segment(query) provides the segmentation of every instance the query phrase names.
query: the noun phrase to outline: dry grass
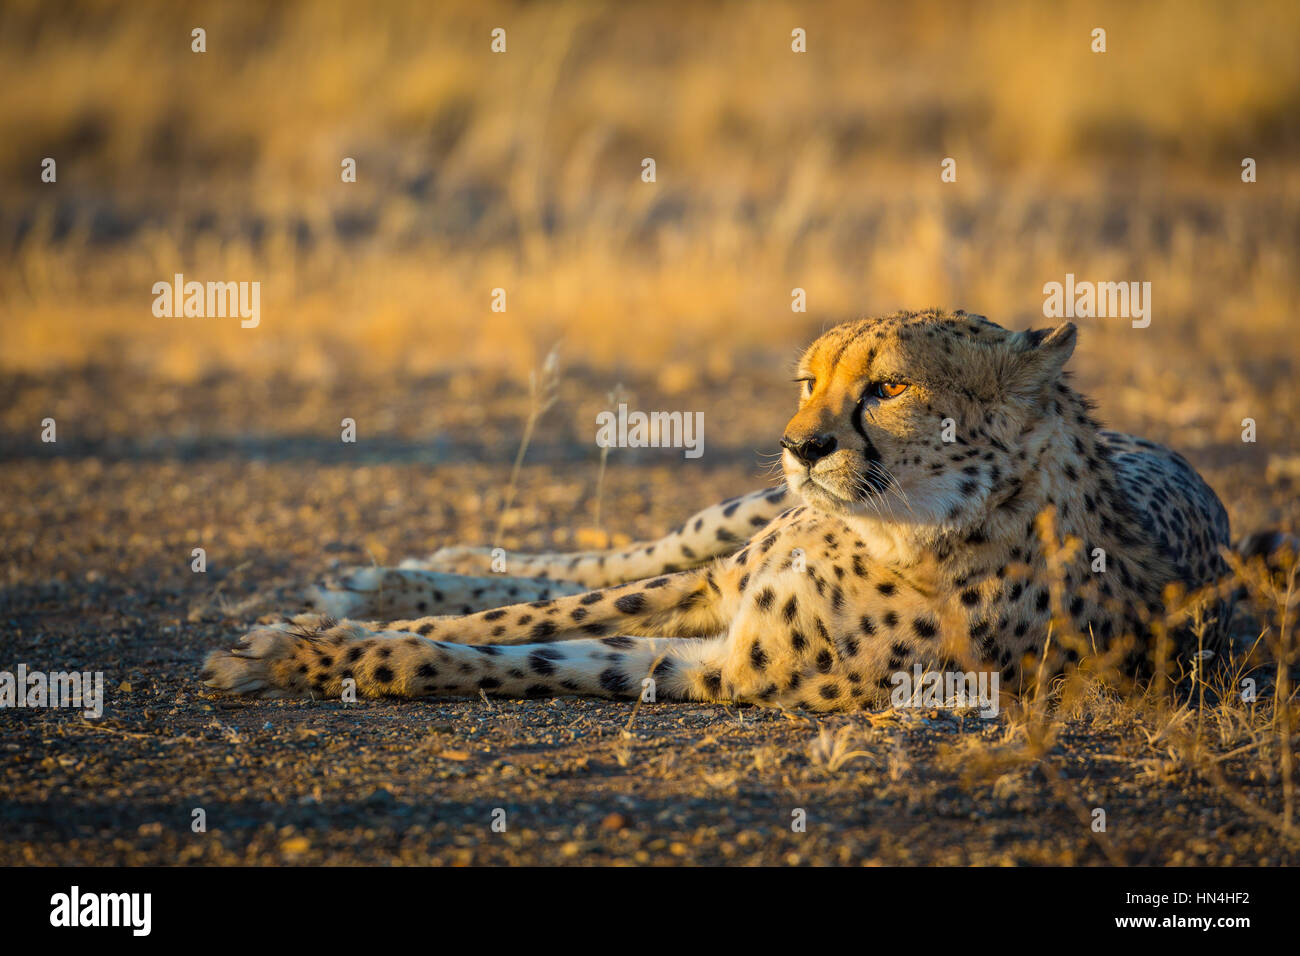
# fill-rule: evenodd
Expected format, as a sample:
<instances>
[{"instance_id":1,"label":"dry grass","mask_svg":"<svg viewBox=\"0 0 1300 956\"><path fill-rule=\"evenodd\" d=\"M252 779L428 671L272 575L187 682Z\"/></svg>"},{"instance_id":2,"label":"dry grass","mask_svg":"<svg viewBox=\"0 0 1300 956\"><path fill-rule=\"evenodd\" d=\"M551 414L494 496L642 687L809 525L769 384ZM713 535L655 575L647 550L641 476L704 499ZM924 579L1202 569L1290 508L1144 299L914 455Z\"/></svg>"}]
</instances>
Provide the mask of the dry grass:
<instances>
[{"instance_id":1,"label":"dry grass","mask_svg":"<svg viewBox=\"0 0 1300 956\"><path fill-rule=\"evenodd\" d=\"M529 413L524 425L523 432L508 482L493 542L494 548L501 545L507 521L517 493L520 470L540 418L556 403L560 378L558 345L548 353L540 371L534 370L529 372Z\"/></svg>"},{"instance_id":2,"label":"dry grass","mask_svg":"<svg viewBox=\"0 0 1300 956\"><path fill-rule=\"evenodd\" d=\"M697 374L725 377L752 353L782 356L823 322L862 312L935 304L963 307L1011 322L1041 320L1042 284L1066 273L1152 280L1157 293L1150 345L1192 334L1198 355L1269 342L1289 348L1297 222L1296 109L1300 72L1288 39L1300 31L1300 10L1286 2L1254 4L1248 17L1216 3L1088 4L731 5L513 4L330 3L72 5L66 13L36 2L8 4L0 17L0 168L5 171L3 237L13 248L0 267L0 356L9 369L75 365L104 357L189 380L215 366L315 380L359 369L421 371L468 362L531 369L560 336L572 361L662 370L665 387L681 389ZM173 275L263 282L263 325L254 331L220 320L158 320L149 313L151 283ZM1133 333L1097 322L1095 349L1113 351ZM37 181L39 157L58 158L58 185ZM1148 396L1158 369L1135 368L1130 387ZM1260 182L1239 183L1241 156L1260 161ZM1089 53L1088 32L1106 26L1110 52ZM508 53L488 52L491 27L508 28ZM808 290L809 316L790 313L792 288ZM208 53L189 52L190 28L208 29ZM792 26L809 31L809 53L790 53ZM339 182L341 157L358 159L358 183ZM942 157L958 159L958 183L939 183ZM490 312L490 289L508 289L509 312ZM642 157L657 158L658 182L640 182ZM1195 402L1177 412L1195 421Z\"/></svg>"},{"instance_id":3,"label":"dry grass","mask_svg":"<svg viewBox=\"0 0 1300 956\"><path fill-rule=\"evenodd\" d=\"M1064 565L1079 543L1055 539L1049 512L1039 518L1040 535L1047 546L1054 616L1043 650L1031 664L1037 678L1011 699L1004 731L993 738L969 735L942 749L940 763L959 770L967 785L989 780L1007 786L1025 768L1037 768L1062 802L1076 810L1084 826L1089 822L1085 807L1064 769L1059 745L1067 728L1089 732L1110 740L1110 748L1092 759L1127 764L1139 779L1183 785L1209 784L1246 816L1288 843L1300 847L1300 835L1295 826L1295 752L1299 742L1300 698L1290 677L1298 659L1294 624L1300 598L1295 585L1300 562L1289 544L1268 558L1245 560L1230 554L1231 573L1198 595L1175 599L1157 625L1167 629L1190 619L1203 646L1206 605L1223 593L1238 592L1261 629L1257 640L1218 657L1201 654L1193 662L1169 660L1159 643L1151 658L1154 676L1136 687L1120 667L1121 653L1096 653L1089 636L1071 632L1059 601L1064 588ZM1079 664L1048 683L1043 677L1060 669L1060 646L1082 648ZM1098 843L1111 862L1121 862L1121 855L1101 834Z\"/></svg>"},{"instance_id":4,"label":"dry grass","mask_svg":"<svg viewBox=\"0 0 1300 956\"><path fill-rule=\"evenodd\" d=\"M809 758L813 765L828 774L834 774L855 761L862 760L871 766L877 765L877 754L873 751L859 746L857 729L851 725L845 725L834 731L824 725L819 727L817 736L809 746Z\"/></svg>"}]
</instances>

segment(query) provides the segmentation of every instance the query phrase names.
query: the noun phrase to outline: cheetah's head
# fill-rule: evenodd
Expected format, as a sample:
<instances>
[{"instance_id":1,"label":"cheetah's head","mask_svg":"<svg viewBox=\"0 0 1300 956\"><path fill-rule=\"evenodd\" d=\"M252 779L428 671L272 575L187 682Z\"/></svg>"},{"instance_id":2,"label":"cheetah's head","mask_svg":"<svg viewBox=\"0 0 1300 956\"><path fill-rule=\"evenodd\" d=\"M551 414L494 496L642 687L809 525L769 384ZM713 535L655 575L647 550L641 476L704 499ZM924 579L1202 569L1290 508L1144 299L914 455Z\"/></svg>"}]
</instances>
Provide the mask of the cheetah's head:
<instances>
[{"instance_id":1,"label":"cheetah's head","mask_svg":"<svg viewBox=\"0 0 1300 956\"><path fill-rule=\"evenodd\" d=\"M1001 492L1032 470L1055 416L1053 395L1075 343L1075 325L1066 323L1053 330L1011 332L979 316L935 310L848 322L829 330L808 347L798 366L799 408L781 440L787 482L813 509L939 531L977 526Z\"/></svg>"}]
</instances>

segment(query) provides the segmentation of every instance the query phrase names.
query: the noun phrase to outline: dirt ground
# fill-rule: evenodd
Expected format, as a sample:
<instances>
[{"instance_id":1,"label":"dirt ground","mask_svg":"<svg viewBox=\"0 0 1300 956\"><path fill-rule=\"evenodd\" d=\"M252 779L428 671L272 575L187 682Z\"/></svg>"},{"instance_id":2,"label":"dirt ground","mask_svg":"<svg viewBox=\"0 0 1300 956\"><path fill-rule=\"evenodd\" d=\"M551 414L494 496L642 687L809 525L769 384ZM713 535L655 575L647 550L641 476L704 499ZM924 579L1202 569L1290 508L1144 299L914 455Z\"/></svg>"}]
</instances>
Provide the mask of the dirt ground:
<instances>
[{"instance_id":1,"label":"dirt ground","mask_svg":"<svg viewBox=\"0 0 1300 956\"><path fill-rule=\"evenodd\" d=\"M1045 757L1001 759L1012 736L1005 723L939 709L815 719L750 708L612 703L591 700L394 702L250 701L209 696L196 680L203 653L228 643L265 611L267 591L310 582L334 565L393 561L449 543L490 541L520 428L519 384L484 376L443 376L393 383L342 382L328 390L218 378L173 388L95 370L70 381L11 377L2 396L14 419L54 414L61 430L54 446L7 432L2 441L0 668L103 670L107 706L97 721L68 710L7 710L0 717L0 864L1263 864L1296 863L1300 856L1242 805L1278 806L1278 782L1252 758L1226 761L1231 788L1161 764L1140 716L1069 720ZM769 377L757 372L694 396L709 412L708 455L693 463L671 449L612 454L603 505L609 531L634 538L654 535L699 504L769 481L761 462L788 409L759 396ZM575 547L573 529L590 524L598 461L578 415L558 412L546 420L528 457L508 541L521 548ZM1228 452L1205 449L1193 456L1218 488L1234 488L1233 517L1239 526L1284 515L1294 491ZM599 384L579 369L566 377L559 407L571 411ZM345 446L330 429L346 414L358 420L360 442ZM191 548L207 549L207 573L191 572ZM1096 808L1105 810L1105 833L1092 827ZM477 402L456 400L473 386ZM193 831L199 809L207 830Z\"/></svg>"}]
</instances>

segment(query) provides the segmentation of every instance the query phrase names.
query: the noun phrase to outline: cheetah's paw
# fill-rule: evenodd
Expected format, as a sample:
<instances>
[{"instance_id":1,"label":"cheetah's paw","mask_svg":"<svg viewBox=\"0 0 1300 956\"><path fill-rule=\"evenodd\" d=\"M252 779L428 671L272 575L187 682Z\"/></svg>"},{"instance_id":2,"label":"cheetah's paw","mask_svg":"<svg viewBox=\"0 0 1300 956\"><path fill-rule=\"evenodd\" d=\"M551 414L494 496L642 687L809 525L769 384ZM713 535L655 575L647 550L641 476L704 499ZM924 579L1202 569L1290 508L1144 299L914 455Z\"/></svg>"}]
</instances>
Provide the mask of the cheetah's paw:
<instances>
[{"instance_id":1,"label":"cheetah's paw","mask_svg":"<svg viewBox=\"0 0 1300 956\"><path fill-rule=\"evenodd\" d=\"M210 652L205 659L201 674L207 687L228 693L273 698L289 696L286 677L305 634L312 629L320 631L329 620L313 615L301 615L293 621L255 629L242 636L235 647L228 650Z\"/></svg>"},{"instance_id":2,"label":"cheetah's paw","mask_svg":"<svg viewBox=\"0 0 1300 956\"><path fill-rule=\"evenodd\" d=\"M445 546L423 559L407 559L398 566L404 569L432 571L467 574L481 574L491 569L492 548L480 546L458 546Z\"/></svg>"},{"instance_id":3,"label":"cheetah's paw","mask_svg":"<svg viewBox=\"0 0 1300 956\"><path fill-rule=\"evenodd\" d=\"M376 604L376 597L382 593L384 580L384 570L372 567L362 567L348 570L340 576L328 579L308 589L306 593L307 607L339 619L367 616L368 609Z\"/></svg>"}]
</instances>

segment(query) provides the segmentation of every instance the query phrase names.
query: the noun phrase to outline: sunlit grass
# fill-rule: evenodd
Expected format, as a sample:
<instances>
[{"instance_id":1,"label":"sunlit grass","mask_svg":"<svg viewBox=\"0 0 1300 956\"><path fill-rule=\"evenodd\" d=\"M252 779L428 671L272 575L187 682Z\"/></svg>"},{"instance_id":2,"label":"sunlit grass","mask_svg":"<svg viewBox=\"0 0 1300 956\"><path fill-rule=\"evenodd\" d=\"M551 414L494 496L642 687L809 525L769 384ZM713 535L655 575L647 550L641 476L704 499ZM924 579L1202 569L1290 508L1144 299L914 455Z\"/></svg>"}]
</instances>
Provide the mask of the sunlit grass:
<instances>
[{"instance_id":1,"label":"sunlit grass","mask_svg":"<svg viewBox=\"0 0 1300 956\"><path fill-rule=\"evenodd\" d=\"M11 3L0 17L0 165L6 172L0 223L13 248L0 264L0 364L15 370L122 361L169 378L191 379L214 367L318 379L351 370L420 372L453 364L535 368L558 338L573 361L637 369L687 365L720 376L750 355L777 360L824 323L866 312L938 305L980 311L1008 324L1041 321L1042 283L1066 273L1153 281L1156 317L1150 338L1172 337L1202 356L1280 338L1289 355L1300 195L1295 150L1300 68L1286 39L1300 33L1300 8L1284 3L1253 5L1249 18L1215 4L768 5L663 8L613 4L287 4L114 5L89 2L55 18L40 4ZM197 278L261 281L264 322L254 331L217 319L154 319L149 286L178 271ZM1105 352L1124 330L1097 322L1084 333L1081 357ZM508 29L508 53L491 55L487 38L494 25ZM37 160L57 157L59 183L39 183ZM1260 161L1259 183L1238 181L1243 154ZM958 159L958 183L940 184L939 159ZM1092 27L1108 29L1108 53L1088 52ZM809 53L790 53L790 28L808 30ZM341 157L357 159L358 183L339 182ZM490 289L508 289L509 312L490 312ZM189 31L208 29L208 53L191 53ZM790 312L792 288L807 290L809 314ZM658 182L640 182L642 157L657 159ZM1159 367L1132 368L1144 395Z\"/></svg>"}]
</instances>

